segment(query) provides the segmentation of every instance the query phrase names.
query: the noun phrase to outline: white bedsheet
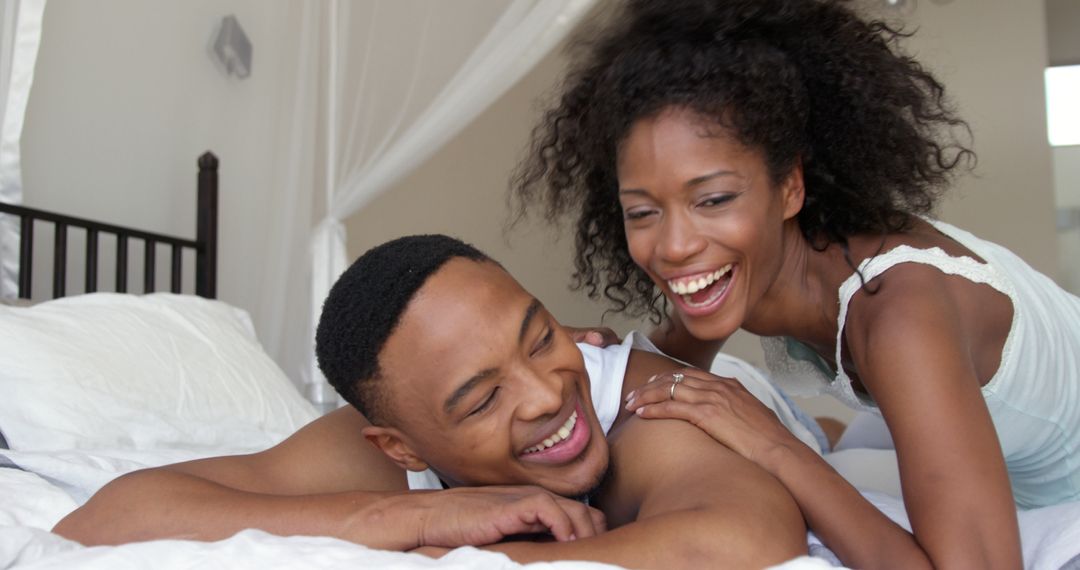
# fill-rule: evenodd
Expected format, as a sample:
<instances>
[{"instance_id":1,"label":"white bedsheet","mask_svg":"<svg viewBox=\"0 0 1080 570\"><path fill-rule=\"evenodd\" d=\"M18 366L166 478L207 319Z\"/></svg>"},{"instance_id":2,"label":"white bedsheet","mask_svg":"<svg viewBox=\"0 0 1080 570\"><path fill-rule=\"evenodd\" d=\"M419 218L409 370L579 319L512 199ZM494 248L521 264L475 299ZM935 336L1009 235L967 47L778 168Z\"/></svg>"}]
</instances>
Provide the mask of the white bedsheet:
<instances>
[{"instance_id":1,"label":"white bedsheet","mask_svg":"<svg viewBox=\"0 0 1080 570\"><path fill-rule=\"evenodd\" d=\"M5 457L23 470L0 467L0 568L88 568L115 569L152 567L159 570L199 567L256 568L361 568L393 569L522 568L504 555L463 547L436 561L420 555L375 550L341 540L321 537L281 537L254 530L244 531L228 539L211 543L177 540L162 540L111 547L84 547L48 532L55 523L115 476L132 470L206 456L251 451L242 449L215 449L148 451L79 451L36 453L0 450L0 465ZM1057 570L1080 553L1080 502L1020 513L1026 567L1034 569ZM883 493L867 492L867 496L894 519L907 526L900 499ZM785 570L806 570L832 567L820 558L804 557L779 566ZM525 565L535 569L613 568L607 565L579 562ZM863 467L878 473L889 452L862 455ZM859 462L850 458L842 470L857 471Z\"/></svg>"}]
</instances>

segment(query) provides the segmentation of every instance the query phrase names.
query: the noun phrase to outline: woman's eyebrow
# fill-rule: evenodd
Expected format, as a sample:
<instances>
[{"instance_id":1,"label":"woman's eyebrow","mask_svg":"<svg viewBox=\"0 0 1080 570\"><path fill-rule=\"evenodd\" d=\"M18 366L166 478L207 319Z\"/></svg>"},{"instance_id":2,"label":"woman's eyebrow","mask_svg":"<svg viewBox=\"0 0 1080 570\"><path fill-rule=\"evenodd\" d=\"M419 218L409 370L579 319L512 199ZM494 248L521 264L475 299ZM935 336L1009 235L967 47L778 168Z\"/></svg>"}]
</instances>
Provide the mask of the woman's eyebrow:
<instances>
[{"instance_id":1,"label":"woman's eyebrow","mask_svg":"<svg viewBox=\"0 0 1080 570\"><path fill-rule=\"evenodd\" d=\"M684 184L685 188L695 186L716 178L727 176L742 177L738 172L730 170L719 170L714 172L702 175L691 179ZM639 188L620 188L618 191L620 195L627 194L636 194L649 195L647 190Z\"/></svg>"}]
</instances>

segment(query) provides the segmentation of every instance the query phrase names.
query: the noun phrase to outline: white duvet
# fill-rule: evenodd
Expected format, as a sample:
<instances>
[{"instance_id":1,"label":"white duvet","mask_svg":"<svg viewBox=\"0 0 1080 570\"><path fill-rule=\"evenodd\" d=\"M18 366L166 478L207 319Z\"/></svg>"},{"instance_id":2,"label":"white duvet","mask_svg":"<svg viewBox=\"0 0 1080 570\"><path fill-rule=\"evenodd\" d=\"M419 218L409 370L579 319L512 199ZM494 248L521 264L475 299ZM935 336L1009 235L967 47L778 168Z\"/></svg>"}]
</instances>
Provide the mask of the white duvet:
<instances>
[{"instance_id":1,"label":"white duvet","mask_svg":"<svg viewBox=\"0 0 1080 570\"><path fill-rule=\"evenodd\" d=\"M503 555L463 547L436 561L421 555L375 550L340 540L322 537L281 537L254 530L244 531L228 539L211 543L180 540L162 540L111 547L85 547L50 533L48 529L112 478L132 470L210 455L246 452L252 449L213 449L198 450L21 452L0 449L0 465L13 464L20 468L0 466L0 568L88 568L115 569L152 567L159 570L199 567L244 568L363 568L393 569L522 568ZM1070 567L1080 567L1080 503L1074 503L1020 513L1026 567L1034 569L1058 570L1072 560ZM889 486L888 466L896 461L888 450L851 450L839 454L833 463L855 480L870 477L879 483L878 488ZM907 522L899 499L878 491L868 491L866 495L890 516L905 526ZM781 566L788 570L832 567L825 559L804 557ZM562 562L546 564L529 564L527 568L612 568L606 565L580 562Z\"/></svg>"}]
</instances>

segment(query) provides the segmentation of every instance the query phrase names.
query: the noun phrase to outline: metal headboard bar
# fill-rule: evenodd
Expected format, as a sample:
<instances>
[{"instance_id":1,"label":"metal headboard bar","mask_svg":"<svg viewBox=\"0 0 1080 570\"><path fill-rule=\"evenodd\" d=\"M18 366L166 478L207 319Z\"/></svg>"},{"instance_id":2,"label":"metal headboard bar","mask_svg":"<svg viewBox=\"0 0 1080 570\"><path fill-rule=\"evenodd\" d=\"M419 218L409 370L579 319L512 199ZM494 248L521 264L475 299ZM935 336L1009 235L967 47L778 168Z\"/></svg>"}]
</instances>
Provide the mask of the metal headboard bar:
<instances>
[{"instance_id":1,"label":"metal headboard bar","mask_svg":"<svg viewBox=\"0 0 1080 570\"><path fill-rule=\"evenodd\" d=\"M195 294L208 298L216 297L218 196L218 159L209 151L199 157L196 240L156 233L0 202L0 212L20 217L20 248L19 297L29 299L31 295L34 227L34 221L52 222L55 228L53 267L53 298L65 296L66 283L67 227L86 229L86 292L97 291L98 247L98 234L105 233L117 236L116 288L118 292L127 292L127 251L129 239L137 239L145 242L144 292L154 292L155 286L156 244L171 245L171 270L170 289L179 294L182 280L182 249L188 248L196 251Z\"/></svg>"}]
</instances>

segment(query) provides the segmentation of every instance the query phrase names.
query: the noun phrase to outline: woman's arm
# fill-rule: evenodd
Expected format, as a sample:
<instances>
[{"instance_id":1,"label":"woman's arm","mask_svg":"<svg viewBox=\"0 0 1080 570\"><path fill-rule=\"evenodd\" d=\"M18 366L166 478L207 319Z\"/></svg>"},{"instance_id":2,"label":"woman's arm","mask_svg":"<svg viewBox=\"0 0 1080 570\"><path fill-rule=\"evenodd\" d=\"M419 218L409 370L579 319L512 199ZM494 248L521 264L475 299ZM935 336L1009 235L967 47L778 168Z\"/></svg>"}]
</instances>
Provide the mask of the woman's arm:
<instances>
[{"instance_id":1,"label":"woman's arm","mask_svg":"<svg viewBox=\"0 0 1080 570\"><path fill-rule=\"evenodd\" d=\"M975 360L981 349L961 306L944 293L946 276L932 268L911 265L895 272L888 287L881 287L877 295L858 294L852 301L847 332L848 346L863 384L877 402L896 445L905 504L916 539L937 567L1022 568L1018 521L1007 470L998 437L984 399Z\"/></svg>"},{"instance_id":2,"label":"woman's arm","mask_svg":"<svg viewBox=\"0 0 1080 570\"><path fill-rule=\"evenodd\" d=\"M877 296L863 296L852 304L846 337L861 379L879 405L896 442L905 502L915 534L910 534L885 517L818 456L792 437L775 418L734 380L697 380L705 374L686 370L687 378L676 389L675 402L670 399L671 379L665 379L637 391L629 405L644 417L675 417L688 420L778 477L794 496L811 527L846 564L857 567L934 567L1021 568L1018 525L1007 474L994 428L984 403L956 306L943 297L924 294L926 289L894 288Z\"/></svg>"}]
</instances>

